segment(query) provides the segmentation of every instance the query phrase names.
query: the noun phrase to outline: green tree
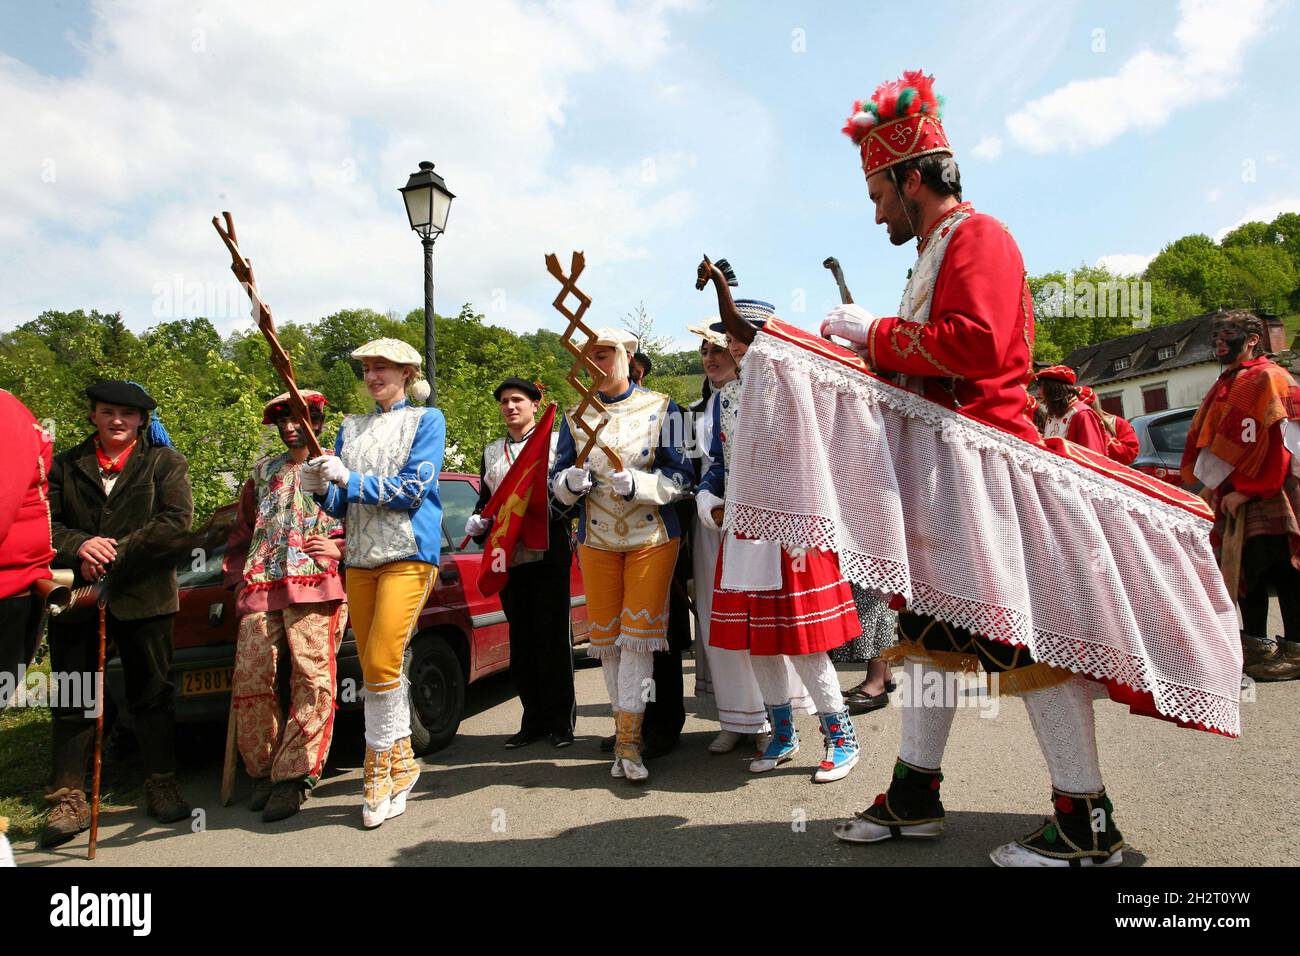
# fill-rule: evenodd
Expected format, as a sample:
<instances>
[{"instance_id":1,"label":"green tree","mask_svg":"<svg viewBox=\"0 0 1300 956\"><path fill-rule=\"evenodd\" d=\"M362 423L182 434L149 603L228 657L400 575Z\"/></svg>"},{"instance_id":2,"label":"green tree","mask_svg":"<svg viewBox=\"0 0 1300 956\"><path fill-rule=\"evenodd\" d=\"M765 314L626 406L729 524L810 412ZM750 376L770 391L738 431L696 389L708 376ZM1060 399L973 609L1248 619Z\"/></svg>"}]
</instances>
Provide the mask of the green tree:
<instances>
[{"instance_id":1,"label":"green tree","mask_svg":"<svg viewBox=\"0 0 1300 956\"><path fill-rule=\"evenodd\" d=\"M1168 245L1150 262L1142 278L1151 281L1159 281L1171 288L1180 289L1204 305L1207 311L1232 302L1239 297L1230 261L1224 251L1206 235L1198 234L1183 237Z\"/></svg>"}]
</instances>

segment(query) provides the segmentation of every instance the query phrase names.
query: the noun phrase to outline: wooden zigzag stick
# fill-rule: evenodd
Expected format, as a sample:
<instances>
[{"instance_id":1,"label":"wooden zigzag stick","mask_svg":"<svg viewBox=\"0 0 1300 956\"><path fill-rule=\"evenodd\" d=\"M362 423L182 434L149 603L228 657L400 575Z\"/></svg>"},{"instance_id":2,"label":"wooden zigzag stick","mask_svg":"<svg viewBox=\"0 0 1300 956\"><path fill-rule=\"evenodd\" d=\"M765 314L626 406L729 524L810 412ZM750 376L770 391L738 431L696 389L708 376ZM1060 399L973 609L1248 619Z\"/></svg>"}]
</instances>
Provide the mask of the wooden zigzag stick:
<instances>
[{"instance_id":1,"label":"wooden zigzag stick","mask_svg":"<svg viewBox=\"0 0 1300 956\"><path fill-rule=\"evenodd\" d=\"M225 229L215 215L211 221L232 255L231 270L246 290L252 303L252 315L269 344L272 363L283 382L289 395L289 405L303 432L311 457L315 458L323 453L312 424L308 407L297 387L291 358L279 341L270 309L262 299L258 290L250 261L241 254L231 213L224 210Z\"/></svg>"},{"instance_id":2,"label":"wooden zigzag stick","mask_svg":"<svg viewBox=\"0 0 1300 956\"><path fill-rule=\"evenodd\" d=\"M620 471L624 469L621 457L601 441L599 434L611 419L597 393L606 375L591 359L590 355L595 343L595 333L581 320L591 304L590 298L576 287L576 282L585 267L585 258L582 252L572 252L570 275L565 276L555 254L547 254L545 259L548 270L563 286L553 305L569 321L562 338L563 346L576 357L566 379L579 392L581 399L572 420L586 436L586 441L576 457L576 465L582 468L594 447L603 451L615 470ZM594 406L601 414L600 421L594 429L584 420L585 411ZM569 311L564 301L569 292L575 296L580 304L576 312ZM580 348L571 338L577 330L586 335L586 341ZM578 373L585 368L590 373L592 385L585 384Z\"/></svg>"}]
</instances>

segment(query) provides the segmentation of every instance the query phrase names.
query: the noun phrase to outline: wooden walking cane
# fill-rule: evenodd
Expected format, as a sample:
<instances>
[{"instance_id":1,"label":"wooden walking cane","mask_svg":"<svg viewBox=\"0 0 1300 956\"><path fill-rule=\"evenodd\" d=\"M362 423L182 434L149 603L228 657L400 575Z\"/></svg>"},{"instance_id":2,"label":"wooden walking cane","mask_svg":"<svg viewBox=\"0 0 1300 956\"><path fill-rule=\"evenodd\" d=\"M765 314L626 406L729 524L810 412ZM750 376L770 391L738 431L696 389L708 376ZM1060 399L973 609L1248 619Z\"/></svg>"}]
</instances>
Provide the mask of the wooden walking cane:
<instances>
[{"instance_id":1,"label":"wooden walking cane","mask_svg":"<svg viewBox=\"0 0 1300 956\"><path fill-rule=\"evenodd\" d=\"M223 211L225 229L216 215L212 219L212 223L232 256L231 270L243 286L252 304L252 314L269 345L272 363L283 382L289 395L289 406L303 433L311 458L320 457L322 450L312 424L308 407L297 387L291 358L279 341L271 311L260 295L250 261L241 253L231 212ZM233 690L229 711L220 795L223 807L229 804L233 796L237 763L237 745L235 704Z\"/></svg>"},{"instance_id":2,"label":"wooden walking cane","mask_svg":"<svg viewBox=\"0 0 1300 956\"><path fill-rule=\"evenodd\" d=\"M106 617L107 591L102 589L98 601L98 621L99 629L97 679L98 711L96 719L93 760L91 819L87 859L93 861L96 855L100 804L104 711L106 640Z\"/></svg>"}]
</instances>

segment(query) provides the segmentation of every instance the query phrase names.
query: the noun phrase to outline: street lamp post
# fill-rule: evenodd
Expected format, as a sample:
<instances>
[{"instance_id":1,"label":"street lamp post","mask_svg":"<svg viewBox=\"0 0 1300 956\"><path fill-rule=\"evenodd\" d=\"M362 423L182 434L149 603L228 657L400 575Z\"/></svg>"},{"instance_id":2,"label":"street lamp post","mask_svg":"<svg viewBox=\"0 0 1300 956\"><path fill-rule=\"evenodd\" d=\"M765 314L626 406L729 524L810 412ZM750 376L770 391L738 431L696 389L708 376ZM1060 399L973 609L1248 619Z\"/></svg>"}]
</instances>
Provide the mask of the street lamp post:
<instances>
[{"instance_id":1,"label":"street lamp post","mask_svg":"<svg viewBox=\"0 0 1300 956\"><path fill-rule=\"evenodd\" d=\"M434 172L434 164L426 161L419 163L419 170L411 175L406 186L401 188L411 228L421 237L424 253L425 342L425 370L430 389L429 406L436 405L436 370L434 298L432 251L436 238L444 232L453 195L447 188L441 176Z\"/></svg>"}]
</instances>

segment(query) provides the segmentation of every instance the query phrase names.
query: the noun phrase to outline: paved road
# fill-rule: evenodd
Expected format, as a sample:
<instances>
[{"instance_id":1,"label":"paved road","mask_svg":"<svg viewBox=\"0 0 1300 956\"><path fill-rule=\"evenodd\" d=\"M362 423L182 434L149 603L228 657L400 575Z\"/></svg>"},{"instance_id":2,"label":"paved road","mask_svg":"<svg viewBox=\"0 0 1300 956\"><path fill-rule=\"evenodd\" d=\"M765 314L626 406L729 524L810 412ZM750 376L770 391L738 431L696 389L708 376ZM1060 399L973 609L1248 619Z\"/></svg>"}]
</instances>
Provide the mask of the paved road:
<instances>
[{"instance_id":1,"label":"paved road","mask_svg":"<svg viewBox=\"0 0 1300 956\"><path fill-rule=\"evenodd\" d=\"M192 834L159 827L134 808L110 807L102 817L99 859L117 865L639 864L644 865L988 865L987 850L1036 826L1047 807L1049 782L1020 701L1004 699L996 716L982 716L977 698L958 712L944 770L948 833L929 844L845 846L830 836L831 822L866 805L884 785L897 747L899 712L895 707L856 720L865 751L860 766L842 782L816 786L808 779L819 757L815 719L800 719L805 746L793 763L767 775L748 774L744 755L712 756L705 750L716 728L688 695L688 720L679 750L650 764L651 779L643 786L611 779L597 741L612 730L599 669L581 669L576 676L580 703L577 745L557 752L544 741L520 751L505 751L501 744L517 728L520 712L507 677L492 678L470 689L470 713L453 745L423 762L424 771L406 814L371 832L360 826L362 737L355 717L343 720L326 777L298 817L270 826L242 806L217 806L220 736L214 733L182 772L184 792L206 812L206 831ZM1295 799L1300 770L1296 737L1300 682L1257 686L1257 700L1243 705L1244 736L1236 741L1130 716L1119 706L1101 701L1096 708L1103 771L1116 806L1117 821L1133 848L1126 865L1291 865L1295 863ZM53 853L35 852L30 842L17 847L20 866L83 863L85 836ZM841 670L844 687L857 680L861 667ZM693 691L693 664L687 660L687 694Z\"/></svg>"}]
</instances>

